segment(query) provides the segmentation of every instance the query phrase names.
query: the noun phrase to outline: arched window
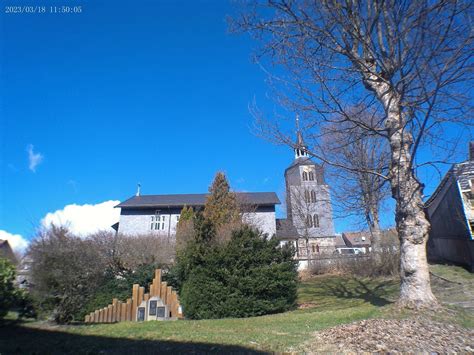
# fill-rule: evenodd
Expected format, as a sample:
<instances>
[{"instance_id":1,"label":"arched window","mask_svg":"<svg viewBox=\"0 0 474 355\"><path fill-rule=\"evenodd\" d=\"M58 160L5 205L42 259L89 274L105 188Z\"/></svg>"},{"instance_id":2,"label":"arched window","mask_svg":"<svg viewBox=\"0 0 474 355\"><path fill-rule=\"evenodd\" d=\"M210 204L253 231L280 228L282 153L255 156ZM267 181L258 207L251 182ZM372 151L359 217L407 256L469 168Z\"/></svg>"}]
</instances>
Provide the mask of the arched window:
<instances>
[{"instance_id":1,"label":"arched window","mask_svg":"<svg viewBox=\"0 0 474 355\"><path fill-rule=\"evenodd\" d=\"M314 214L313 217L313 224L315 227L319 227L319 216L316 214Z\"/></svg>"},{"instance_id":2,"label":"arched window","mask_svg":"<svg viewBox=\"0 0 474 355\"><path fill-rule=\"evenodd\" d=\"M310 196L311 202L316 202L316 192L313 190L311 190L311 192Z\"/></svg>"},{"instance_id":3,"label":"arched window","mask_svg":"<svg viewBox=\"0 0 474 355\"><path fill-rule=\"evenodd\" d=\"M306 226L309 228L313 227L313 220L311 215L308 215L306 219Z\"/></svg>"},{"instance_id":4,"label":"arched window","mask_svg":"<svg viewBox=\"0 0 474 355\"><path fill-rule=\"evenodd\" d=\"M311 171L309 173L309 179L310 181L314 181L314 173L315 172Z\"/></svg>"},{"instance_id":5,"label":"arched window","mask_svg":"<svg viewBox=\"0 0 474 355\"><path fill-rule=\"evenodd\" d=\"M304 191L305 202L308 203L310 202L310 192L307 190Z\"/></svg>"},{"instance_id":6,"label":"arched window","mask_svg":"<svg viewBox=\"0 0 474 355\"><path fill-rule=\"evenodd\" d=\"M303 181L308 181L308 174L305 170L302 175Z\"/></svg>"}]
</instances>

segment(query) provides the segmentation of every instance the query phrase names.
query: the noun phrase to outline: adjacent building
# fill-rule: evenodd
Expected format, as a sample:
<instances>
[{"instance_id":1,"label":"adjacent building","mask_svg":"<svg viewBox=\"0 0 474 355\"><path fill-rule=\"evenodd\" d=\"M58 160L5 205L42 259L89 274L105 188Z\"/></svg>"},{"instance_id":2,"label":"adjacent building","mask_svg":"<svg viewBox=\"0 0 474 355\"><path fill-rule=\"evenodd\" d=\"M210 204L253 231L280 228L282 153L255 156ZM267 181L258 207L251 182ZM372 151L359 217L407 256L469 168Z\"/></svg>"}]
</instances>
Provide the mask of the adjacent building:
<instances>
[{"instance_id":1,"label":"adjacent building","mask_svg":"<svg viewBox=\"0 0 474 355\"><path fill-rule=\"evenodd\" d=\"M426 209L431 225L430 236L428 242L428 256L432 259L441 259L447 261L466 265L470 270L474 272L474 159L474 142L470 142L469 147L469 159L463 163L454 164L445 176L433 194L426 202Z\"/></svg>"},{"instance_id":2,"label":"adjacent building","mask_svg":"<svg viewBox=\"0 0 474 355\"><path fill-rule=\"evenodd\" d=\"M137 195L132 197L116 206L121 209L120 219L119 223L112 226L120 233L130 235L135 235L152 234L163 237L174 238L181 211L184 206L192 207L195 211L203 208L208 194L184 194L162 195L141 195L138 191ZM249 206L249 212L243 213L243 219L263 232L271 236L276 233L276 229L275 206L281 203L275 192L255 192L253 193L236 193L236 198L240 205Z\"/></svg>"}]
</instances>

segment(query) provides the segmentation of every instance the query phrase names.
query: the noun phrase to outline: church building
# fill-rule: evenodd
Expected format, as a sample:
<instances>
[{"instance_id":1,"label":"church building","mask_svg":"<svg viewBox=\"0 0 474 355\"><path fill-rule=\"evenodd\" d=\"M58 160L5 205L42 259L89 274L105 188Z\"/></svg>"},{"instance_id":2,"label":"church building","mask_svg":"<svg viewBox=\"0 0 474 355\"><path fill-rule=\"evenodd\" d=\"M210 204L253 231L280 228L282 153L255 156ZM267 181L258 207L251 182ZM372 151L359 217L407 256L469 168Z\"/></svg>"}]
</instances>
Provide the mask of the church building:
<instances>
[{"instance_id":1,"label":"church building","mask_svg":"<svg viewBox=\"0 0 474 355\"><path fill-rule=\"evenodd\" d=\"M303 266L309 258L314 258L321 254L332 253L336 250L336 239L333 221L329 187L324 180L324 171L322 167L311 160L300 130L298 128L294 154L294 161L285 171L287 219L277 219L277 231L276 236L284 243L293 243L297 249L297 256Z\"/></svg>"},{"instance_id":2,"label":"church building","mask_svg":"<svg viewBox=\"0 0 474 355\"><path fill-rule=\"evenodd\" d=\"M321 254L336 252L336 239L333 221L329 187L325 182L323 167L313 162L310 158L301 132L298 128L294 154L294 160L284 173L286 188L287 219L277 219L275 213L275 206L281 203L275 192L262 192L236 193L237 201L242 205L253 206L248 212L243 214L242 219L269 236L276 235L281 244L291 243L295 246L297 251L296 256L300 262L300 267L306 267L308 258L316 258ZM131 235L150 234L170 238L174 238L181 211L185 205L196 210L203 208L208 194L141 195L139 190L136 195L116 206L121 209L120 221L112 227L119 233Z\"/></svg>"}]
</instances>

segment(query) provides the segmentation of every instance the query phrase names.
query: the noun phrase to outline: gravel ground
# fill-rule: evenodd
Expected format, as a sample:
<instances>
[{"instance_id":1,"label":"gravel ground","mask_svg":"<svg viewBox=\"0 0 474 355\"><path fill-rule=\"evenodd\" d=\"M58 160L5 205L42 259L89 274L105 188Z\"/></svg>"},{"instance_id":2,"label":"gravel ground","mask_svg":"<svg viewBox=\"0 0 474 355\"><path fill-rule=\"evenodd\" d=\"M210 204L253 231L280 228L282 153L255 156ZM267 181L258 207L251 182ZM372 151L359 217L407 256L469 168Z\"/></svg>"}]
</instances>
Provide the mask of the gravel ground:
<instances>
[{"instance_id":1,"label":"gravel ground","mask_svg":"<svg viewBox=\"0 0 474 355\"><path fill-rule=\"evenodd\" d=\"M474 330L466 329L455 325L439 323L428 319L415 319L391 320L379 319L365 320L335 327L316 333L312 342L307 344L306 352L336 352L350 353L367 352L390 353L394 354L401 353L444 353L474 354Z\"/></svg>"}]
</instances>

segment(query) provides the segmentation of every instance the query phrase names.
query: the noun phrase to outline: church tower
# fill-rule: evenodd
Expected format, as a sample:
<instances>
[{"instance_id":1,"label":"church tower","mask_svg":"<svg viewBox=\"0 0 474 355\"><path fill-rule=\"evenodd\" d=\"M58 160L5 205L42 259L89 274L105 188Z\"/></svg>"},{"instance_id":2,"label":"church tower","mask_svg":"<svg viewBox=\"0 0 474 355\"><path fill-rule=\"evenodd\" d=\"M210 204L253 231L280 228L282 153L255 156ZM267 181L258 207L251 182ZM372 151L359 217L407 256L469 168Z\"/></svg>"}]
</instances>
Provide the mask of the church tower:
<instances>
[{"instance_id":1,"label":"church tower","mask_svg":"<svg viewBox=\"0 0 474 355\"><path fill-rule=\"evenodd\" d=\"M325 183L323 168L311 160L299 126L299 121L297 116L296 121L297 129L294 150L294 161L285 171L287 218L295 227L300 237L319 238L324 246L329 246L334 243L334 239L335 233L331 207L329 186ZM322 240L327 238L330 238L325 242Z\"/></svg>"}]
</instances>

